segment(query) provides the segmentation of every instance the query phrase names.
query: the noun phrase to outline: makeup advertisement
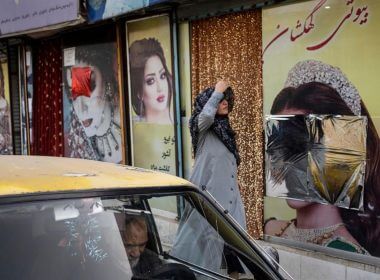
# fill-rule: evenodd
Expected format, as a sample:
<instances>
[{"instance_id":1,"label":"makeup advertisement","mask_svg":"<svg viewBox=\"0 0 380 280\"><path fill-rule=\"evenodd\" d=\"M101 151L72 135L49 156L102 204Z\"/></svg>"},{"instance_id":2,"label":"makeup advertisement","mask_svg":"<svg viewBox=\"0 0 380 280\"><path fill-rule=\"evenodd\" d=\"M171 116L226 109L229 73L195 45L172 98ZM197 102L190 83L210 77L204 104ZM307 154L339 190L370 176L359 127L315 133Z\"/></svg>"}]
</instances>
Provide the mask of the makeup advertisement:
<instances>
[{"instance_id":1,"label":"makeup advertisement","mask_svg":"<svg viewBox=\"0 0 380 280\"><path fill-rule=\"evenodd\" d=\"M375 0L318 0L271 7L263 10L263 63L265 139L266 191L264 206L265 226L264 231L265 235L296 241L302 244L314 244L329 248L365 255L380 257L379 233L380 225L380 146L379 142L380 120L380 104L376 97L380 54L378 50L380 39L377 35L380 27L380 2Z\"/></svg>"},{"instance_id":2,"label":"makeup advertisement","mask_svg":"<svg viewBox=\"0 0 380 280\"><path fill-rule=\"evenodd\" d=\"M172 57L170 20L168 16L164 15L135 21L127 22L128 70L129 91L131 128L132 155L133 165L149 169L177 175L176 156L176 144L174 120L174 92L172 70Z\"/></svg>"}]
</instances>

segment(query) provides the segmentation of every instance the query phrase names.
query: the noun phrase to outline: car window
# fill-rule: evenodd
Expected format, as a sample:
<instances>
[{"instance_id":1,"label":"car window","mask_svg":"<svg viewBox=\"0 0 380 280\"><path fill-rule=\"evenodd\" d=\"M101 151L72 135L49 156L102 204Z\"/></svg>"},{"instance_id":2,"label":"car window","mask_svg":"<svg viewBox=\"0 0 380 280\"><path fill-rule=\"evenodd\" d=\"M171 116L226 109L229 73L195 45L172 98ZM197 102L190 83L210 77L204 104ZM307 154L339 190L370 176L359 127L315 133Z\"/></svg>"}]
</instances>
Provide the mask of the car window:
<instances>
[{"instance_id":1,"label":"car window","mask_svg":"<svg viewBox=\"0 0 380 280\"><path fill-rule=\"evenodd\" d=\"M266 279L268 274L264 273L260 259L222 218L204 198L194 193L177 193L166 195L136 195L97 197L9 204L0 206L0 279L89 279L94 280L114 279L228 279L238 273L246 279ZM185 207L173 207L173 202L182 201ZM198 240L197 236L206 237ZM168 208L168 201L172 203Z\"/></svg>"},{"instance_id":2,"label":"car window","mask_svg":"<svg viewBox=\"0 0 380 280\"><path fill-rule=\"evenodd\" d=\"M89 198L87 199L65 200L31 203L21 203L0 207L0 224L1 228L0 235L0 279L131 279L132 271L124 246L114 211L105 211L100 198Z\"/></svg>"},{"instance_id":3,"label":"car window","mask_svg":"<svg viewBox=\"0 0 380 280\"><path fill-rule=\"evenodd\" d=\"M233 278L238 277L241 279L267 279L268 275L264 275L260 267L261 258L253 252L249 250L247 245L237 234L233 227L227 223L213 208L208 201L198 194L192 193L177 196L177 201L183 201L184 207L170 211L155 207L151 207L151 211L153 215L165 256L187 263L191 264L206 275L210 272L209 277L220 277ZM157 200L167 201L168 196L164 196L159 198L154 197L155 205L163 205L166 203L157 203ZM258 263L252 263L252 258L256 259ZM202 279L208 279L204 274Z\"/></svg>"}]
</instances>

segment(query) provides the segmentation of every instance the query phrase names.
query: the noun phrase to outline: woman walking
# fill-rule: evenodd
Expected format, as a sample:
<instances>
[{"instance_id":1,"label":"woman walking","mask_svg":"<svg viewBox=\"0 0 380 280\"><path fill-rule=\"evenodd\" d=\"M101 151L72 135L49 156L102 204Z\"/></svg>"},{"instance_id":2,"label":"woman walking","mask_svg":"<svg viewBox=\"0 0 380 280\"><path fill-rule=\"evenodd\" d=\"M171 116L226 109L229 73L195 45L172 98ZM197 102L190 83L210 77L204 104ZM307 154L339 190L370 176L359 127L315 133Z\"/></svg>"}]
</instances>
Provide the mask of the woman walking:
<instances>
[{"instance_id":1,"label":"woman walking","mask_svg":"<svg viewBox=\"0 0 380 280\"><path fill-rule=\"evenodd\" d=\"M190 181L204 190L208 191L232 216L245 230L246 222L244 209L237 181L237 166L241 163L235 139L235 133L229 123L228 115L233 109L233 92L226 81L219 81L214 88L209 88L200 93L196 98L193 113L190 120L190 129L195 157L195 162ZM230 277L237 278L238 274L245 272L237 257L231 249L225 246L223 240L219 236L218 228L212 228L197 211L193 211L192 203L186 203L171 254L181 259L192 262L202 267L218 273L227 273Z\"/></svg>"},{"instance_id":2,"label":"woman walking","mask_svg":"<svg viewBox=\"0 0 380 280\"><path fill-rule=\"evenodd\" d=\"M195 162L190 181L196 185L205 189L229 212L244 229L246 229L245 211L238 186L237 175L237 167L240 163L240 159L235 139L235 133L230 125L228 116L233 108L233 91L226 81L219 81L214 88L208 88L202 92L196 97L194 110L190 120L190 130L195 158Z\"/></svg>"}]
</instances>

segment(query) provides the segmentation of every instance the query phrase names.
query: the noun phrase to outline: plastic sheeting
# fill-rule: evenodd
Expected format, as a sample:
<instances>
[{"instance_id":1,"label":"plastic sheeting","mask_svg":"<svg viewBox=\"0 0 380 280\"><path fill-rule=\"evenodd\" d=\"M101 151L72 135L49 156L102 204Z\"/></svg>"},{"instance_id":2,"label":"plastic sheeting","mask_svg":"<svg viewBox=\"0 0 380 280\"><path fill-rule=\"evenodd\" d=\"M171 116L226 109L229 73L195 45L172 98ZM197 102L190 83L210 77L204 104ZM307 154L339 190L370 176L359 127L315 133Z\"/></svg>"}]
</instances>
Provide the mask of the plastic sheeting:
<instances>
[{"instance_id":1,"label":"plastic sheeting","mask_svg":"<svg viewBox=\"0 0 380 280\"><path fill-rule=\"evenodd\" d=\"M270 196L337 205L335 206L354 209L362 209L363 203L364 184L366 157L367 118L362 116L320 115L293 115L289 116L269 115L265 121L266 128L265 132L266 182L266 195Z\"/></svg>"}]
</instances>

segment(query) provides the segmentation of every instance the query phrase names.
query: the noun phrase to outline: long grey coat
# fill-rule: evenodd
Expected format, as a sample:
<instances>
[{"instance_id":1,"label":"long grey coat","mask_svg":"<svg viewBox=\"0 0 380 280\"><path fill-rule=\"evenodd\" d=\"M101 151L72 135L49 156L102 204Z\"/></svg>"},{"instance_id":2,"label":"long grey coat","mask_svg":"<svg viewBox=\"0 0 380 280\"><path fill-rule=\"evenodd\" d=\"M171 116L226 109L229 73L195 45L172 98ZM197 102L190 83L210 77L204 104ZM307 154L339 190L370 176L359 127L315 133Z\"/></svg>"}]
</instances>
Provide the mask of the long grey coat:
<instances>
[{"instance_id":1,"label":"long grey coat","mask_svg":"<svg viewBox=\"0 0 380 280\"><path fill-rule=\"evenodd\" d=\"M246 225L245 214L237 182L237 169L235 157L225 146L212 130L209 129L213 123L219 102L223 98L223 94L214 92L206 104L199 116L199 120L198 124L200 132L196 157L193 172L190 179L191 182L200 187L204 186L224 208L228 210L241 226L246 230ZM172 255L218 273L222 273L221 266L224 247L224 242L215 229L210 226L198 212L187 205L183 216L181 220L179 229L171 251Z\"/></svg>"},{"instance_id":2,"label":"long grey coat","mask_svg":"<svg viewBox=\"0 0 380 280\"><path fill-rule=\"evenodd\" d=\"M199 132L199 137L195 162L190 181L200 187L205 187L212 195L237 221L246 230L246 224L245 213L237 181L237 167L236 160L234 156L217 136L210 128L214 121L215 116L219 103L223 97L222 93L214 92L204 107L199 116L198 122Z\"/></svg>"}]
</instances>

